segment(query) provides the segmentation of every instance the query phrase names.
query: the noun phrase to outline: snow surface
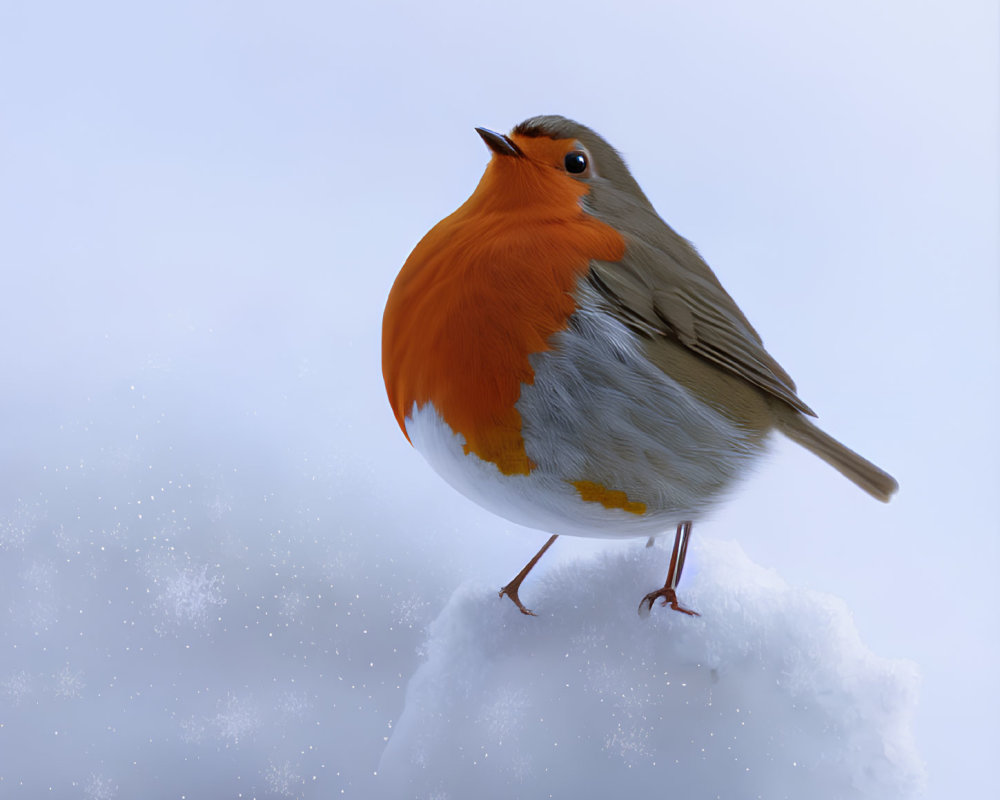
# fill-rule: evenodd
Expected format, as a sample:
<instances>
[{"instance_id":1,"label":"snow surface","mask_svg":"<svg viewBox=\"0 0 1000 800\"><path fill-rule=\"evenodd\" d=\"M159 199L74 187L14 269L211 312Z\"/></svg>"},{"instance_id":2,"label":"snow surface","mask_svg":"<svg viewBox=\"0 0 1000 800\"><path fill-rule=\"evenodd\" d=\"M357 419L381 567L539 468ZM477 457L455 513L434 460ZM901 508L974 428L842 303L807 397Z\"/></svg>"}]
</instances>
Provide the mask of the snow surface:
<instances>
[{"instance_id":1,"label":"snow surface","mask_svg":"<svg viewBox=\"0 0 1000 800\"><path fill-rule=\"evenodd\" d=\"M695 619L658 607L647 620L636 615L637 598L663 581L664 550L640 546L564 566L547 576L533 601L543 615L529 620L487 587L465 584L430 627L426 661L410 681L405 708L381 761L380 772L398 797L635 797L662 794L679 797L882 798L910 796L922 784L922 768L910 735L917 681L914 665L876 657L861 643L847 608L836 598L790 587L776 575L753 564L737 544L714 541L693 547L692 556L699 569L685 587L682 599L704 615Z\"/></svg>"}]
</instances>

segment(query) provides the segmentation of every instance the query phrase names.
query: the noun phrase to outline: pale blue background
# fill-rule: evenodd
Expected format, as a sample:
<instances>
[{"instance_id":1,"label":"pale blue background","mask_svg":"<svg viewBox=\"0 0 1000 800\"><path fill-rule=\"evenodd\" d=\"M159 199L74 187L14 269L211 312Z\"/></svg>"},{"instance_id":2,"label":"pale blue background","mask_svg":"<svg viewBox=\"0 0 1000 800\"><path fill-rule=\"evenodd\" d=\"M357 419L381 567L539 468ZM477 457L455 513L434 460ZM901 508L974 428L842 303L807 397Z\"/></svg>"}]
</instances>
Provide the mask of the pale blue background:
<instances>
[{"instance_id":1,"label":"pale blue background","mask_svg":"<svg viewBox=\"0 0 1000 800\"><path fill-rule=\"evenodd\" d=\"M983 797L995 786L998 653L998 158L998 16L996 2L712 2L537 3L0 3L0 795L133 796L149 777L199 796L236 796L240 740L271 741L246 697L263 704L269 687L294 717L297 680L360 685L315 739L344 758L287 756L325 792L355 786L377 760L382 732L398 713L422 628L465 575L502 585L541 541L458 498L404 442L385 403L378 360L381 307L396 272L420 235L471 193L488 157L472 126L506 130L530 114L563 113L593 126L621 150L659 212L700 249L830 431L895 474L903 488L890 506L879 506L808 454L785 442L721 514L695 528L695 536L731 538L790 582L843 596L866 643L879 655L913 659L924 676L916 730L934 798ZM305 619L316 631L336 624L353 662L310 650L296 679L268 643ZM177 729L217 742L218 759L195 759L179 742ZM320 585L337 594L345 581L354 593L337 599L339 622L315 599ZM553 563L588 552L595 544L565 540L551 556ZM309 647L300 629L279 652Z\"/></svg>"}]
</instances>

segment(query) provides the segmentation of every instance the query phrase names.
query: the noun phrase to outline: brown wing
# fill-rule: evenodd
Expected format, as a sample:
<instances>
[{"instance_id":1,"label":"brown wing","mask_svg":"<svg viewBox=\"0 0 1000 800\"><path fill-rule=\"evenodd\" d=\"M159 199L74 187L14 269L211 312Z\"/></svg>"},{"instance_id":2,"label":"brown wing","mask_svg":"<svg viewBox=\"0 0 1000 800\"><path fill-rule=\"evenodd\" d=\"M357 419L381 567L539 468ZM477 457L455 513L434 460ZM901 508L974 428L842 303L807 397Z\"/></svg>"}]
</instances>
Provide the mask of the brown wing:
<instances>
[{"instance_id":1,"label":"brown wing","mask_svg":"<svg viewBox=\"0 0 1000 800\"><path fill-rule=\"evenodd\" d=\"M605 140L589 128L561 117L541 117L523 122L519 129L527 128L541 135L580 140L590 152L595 174L586 180L590 189L581 202L585 210L624 234L627 253L620 262L591 262L591 281L605 296L609 310L631 326L652 336L665 336L807 415L816 416L797 396L794 381L766 351L759 336L694 248L663 221L630 173L621 156Z\"/></svg>"},{"instance_id":2,"label":"brown wing","mask_svg":"<svg viewBox=\"0 0 1000 800\"><path fill-rule=\"evenodd\" d=\"M655 229L656 238L627 235L627 255L619 262L591 262L590 281L608 302L608 308L626 323L651 335L672 337L694 352L771 394L807 415L815 416L814 412L798 398L793 380L766 351L760 337L693 247L656 216L654 221L663 229Z\"/></svg>"}]
</instances>

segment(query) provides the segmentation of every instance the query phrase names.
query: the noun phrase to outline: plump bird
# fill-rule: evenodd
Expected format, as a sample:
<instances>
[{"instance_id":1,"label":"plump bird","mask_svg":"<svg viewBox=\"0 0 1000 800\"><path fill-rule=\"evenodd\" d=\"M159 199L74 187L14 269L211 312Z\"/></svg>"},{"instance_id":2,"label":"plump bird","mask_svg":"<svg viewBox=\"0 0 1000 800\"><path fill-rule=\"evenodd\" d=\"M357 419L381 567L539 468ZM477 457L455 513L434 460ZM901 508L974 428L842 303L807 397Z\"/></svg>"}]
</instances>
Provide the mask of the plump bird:
<instances>
[{"instance_id":1,"label":"plump bird","mask_svg":"<svg viewBox=\"0 0 1000 800\"><path fill-rule=\"evenodd\" d=\"M586 126L559 116L538 116L518 124L508 136L477 128L493 155L477 188L465 203L426 234L407 259L390 292L383 317L382 363L389 401L403 433L434 468L459 491L506 519L553 534L539 552L501 592L529 615L518 594L522 580L559 534L598 537L654 536L676 530L666 585L642 598L639 613L648 613L657 598L680 612L696 613L680 605L676 596L692 522L710 510L762 454L766 436L776 429L820 457L874 497L886 502L898 487L893 478L816 427L790 376L763 347L762 340L693 246L660 218L619 155L604 139Z\"/></svg>"}]
</instances>

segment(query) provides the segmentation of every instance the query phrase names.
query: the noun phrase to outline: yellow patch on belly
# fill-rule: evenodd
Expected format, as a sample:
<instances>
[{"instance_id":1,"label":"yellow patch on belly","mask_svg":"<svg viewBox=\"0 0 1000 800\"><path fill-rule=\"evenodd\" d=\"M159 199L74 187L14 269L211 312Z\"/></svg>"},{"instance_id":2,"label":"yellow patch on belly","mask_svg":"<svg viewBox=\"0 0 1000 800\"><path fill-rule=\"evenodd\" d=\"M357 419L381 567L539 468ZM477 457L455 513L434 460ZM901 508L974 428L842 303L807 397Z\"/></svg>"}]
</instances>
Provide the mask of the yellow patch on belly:
<instances>
[{"instance_id":1,"label":"yellow patch on belly","mask_svg":"<svg viewBox=\"0 0 1000 800\"><path fill-rule=\"evenodd\" d=\"M572 481L572 485L578 490L582 499L587 502L598 502L608 509L621 509L632 514L641 515L645 513L647 508L645 503L630 500L624 491L616 490L610 490L601 484L589 481Z\"/></svg>"}]
</instances>

